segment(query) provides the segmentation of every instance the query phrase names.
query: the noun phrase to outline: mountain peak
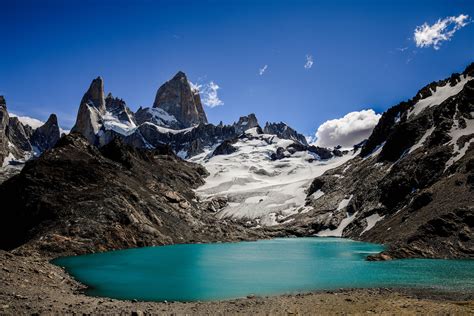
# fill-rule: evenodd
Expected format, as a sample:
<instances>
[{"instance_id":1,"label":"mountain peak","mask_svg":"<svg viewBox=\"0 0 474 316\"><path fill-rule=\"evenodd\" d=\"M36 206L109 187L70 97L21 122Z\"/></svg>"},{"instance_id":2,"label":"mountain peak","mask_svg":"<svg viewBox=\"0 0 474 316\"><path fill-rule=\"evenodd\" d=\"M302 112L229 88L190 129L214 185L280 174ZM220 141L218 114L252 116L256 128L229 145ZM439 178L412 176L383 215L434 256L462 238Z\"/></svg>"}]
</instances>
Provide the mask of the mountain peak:
<instances>
[{"instance_id":1,"label":"mountain peak","mask_svg":"<svg viewBox=\"0 0 474 316\"><path fill-rule=\"evenodd\" d=\"M160 108L176 118L182 128L190 127L202 123L207 123L207 118L203 108L199 94L193 91L187 78L184 72L179 71L173 78L165 83L158 89L153 106L153 108Z\"/></svg>"},{"instance_id":2,"label":"mountain peak","mask_svg":"<svg viewBox=\"0 0 474 316\"><path fill-rule=\"evenodd\" d=\"M187 80L187 76L186 75L183 71L178 71L175 76L174 76L172 80L179 79L183 79Z\"/></svg>"}]
</instances>

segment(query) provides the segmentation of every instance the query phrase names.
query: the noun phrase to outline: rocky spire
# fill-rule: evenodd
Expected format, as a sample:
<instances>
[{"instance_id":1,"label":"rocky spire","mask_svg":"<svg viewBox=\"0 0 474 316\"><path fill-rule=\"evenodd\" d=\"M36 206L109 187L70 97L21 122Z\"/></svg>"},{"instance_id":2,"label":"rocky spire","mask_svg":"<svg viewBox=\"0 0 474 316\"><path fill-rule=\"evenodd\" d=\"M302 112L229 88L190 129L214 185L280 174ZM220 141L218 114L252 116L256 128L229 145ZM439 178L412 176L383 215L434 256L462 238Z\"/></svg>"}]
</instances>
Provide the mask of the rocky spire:
<instances>
[{"instance_id":1,"label":"rocky spire","mask_svg":"<svg viewBox=\"0 0 474 316\"><path fill-rule=\"evenodd\" d=\"M308 146L308 144L306 138L295 130L286 124L282 122L278 123L273 123L267 122L263 130L264 133L277 135L279 138L283 139L287 139L297 141L303 145Z\"/></svg>"},{"instance_id":2,"label":"rocky spire","mask_svg":"<svg viewBox=\"0 0 474 316\"><path fill-rule=\"evenodd\" d=\"M31 140L31 144L36 147L40 151L42 152L53 147L60 138L60 131L56 114L51 114L46 123L34 131Z\"/></svg>"},{"instance_id":3,"label":"rocky spire","mask_svg":"<svg viewBox=\"0 0 474 316\"><path fill-rule=\"evenodd\" d=\"M240 134L251 128L258 127L259 125L258 121L254 113L248 114L250 115L240 117L238 121L233 124L234 128L235 128L236 132Z\"/></svg>"},{"instance_id":4,"label":"rocky spire","mask_svg":"<svg viewBox=\"0 0 474 316\"><path fill-rule=\"evenodd\" d=\"M0 167L2 163L3 164L4 159L8 154L8 146L7 131L7 127L9 123L9 116L7 111L5 98L2 96L0 96Z\"/></svg>"},{"instance_id":5,"label":"rocky spire","mask_svg":"<svg viewBox=\"0 0 474 316\"><path fill-rule=\"evenodd\" d=\"M77 117L76 123L70 132L77 132L82 134L92 144L96 144L96 136L100 129L102 124L102 117L106 112L104 93L104 84L102 78L100 77L93 80L88 90L84 95L81 101Z\"/></svg>"},{"instance_id":6,"label":"rocky spire","mask_svg":"<svg viewBox=\"0 0 474 316\"><path fill-rule=\"evenodd\" d=\"M207 123L207 118L203 108L199 94L197 91L193 91L187 78L183 72L179 71L175 76L160 87L157 92L153 107L156 108L160 108L176 118L183 128L192 126L201 123Z\"/></svg>"}]
</instances>

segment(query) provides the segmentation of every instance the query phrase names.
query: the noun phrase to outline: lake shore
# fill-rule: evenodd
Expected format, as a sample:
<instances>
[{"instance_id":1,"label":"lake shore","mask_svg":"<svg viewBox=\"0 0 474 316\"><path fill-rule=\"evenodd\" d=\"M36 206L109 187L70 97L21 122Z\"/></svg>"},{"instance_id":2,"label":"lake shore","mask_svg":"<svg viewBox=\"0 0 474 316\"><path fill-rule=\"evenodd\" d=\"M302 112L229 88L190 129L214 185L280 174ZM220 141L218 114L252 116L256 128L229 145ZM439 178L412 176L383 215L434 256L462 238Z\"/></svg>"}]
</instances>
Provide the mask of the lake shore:
<instances>
[{"instance_id":1,"label":"lake shore","mask_svg":"<svg viewBox=\"0 0 474 316\"><path fill-rule=\"evenodd\" d=\"M19 256L0 250L0 281L2 285L0 289L0 314L8 314L93 313L115 313L134 313L138 315L142 313L177 314L234 314L238 313L255 314L359 314L363 313L388 314L474 314L474 293L450 293L419 289L353 289L264 297L251 297L233 300L202 302L144 302L124 301L106 298L89 297L83 294L85 287L75 280L62 269L50 263L39 255Z\"/></svg>"}]
</instances>

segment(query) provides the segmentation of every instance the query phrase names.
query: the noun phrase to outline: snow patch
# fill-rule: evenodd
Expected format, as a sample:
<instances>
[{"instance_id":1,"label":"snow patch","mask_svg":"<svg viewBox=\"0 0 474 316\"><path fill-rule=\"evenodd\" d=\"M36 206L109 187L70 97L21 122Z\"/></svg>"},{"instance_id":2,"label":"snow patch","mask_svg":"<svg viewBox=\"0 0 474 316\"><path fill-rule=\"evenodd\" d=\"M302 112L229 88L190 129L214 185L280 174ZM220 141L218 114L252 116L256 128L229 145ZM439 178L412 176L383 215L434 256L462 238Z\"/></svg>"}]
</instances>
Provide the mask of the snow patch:
<instances>
[{"instance_id":1,"label":"snow patch","mask_svg":"<svg viewBox=\"0 0 474 316\"><path fill-rule=\"evenodd\" d=\"M457 144L458 140L463 136L474 134L474 118L469 120L465 120L466 124L466 127L462 129L457 126L457 124L453 126L449 134L453 138L446 145L453 145L454 147L453 155L451 157L446 163L445 170L446 170L465 155L470 145L474 143L474 137L468 141L464 143L462 147ZM471 113L471 116L474 115L474 113Z\"/></svg>"},{"instance_id":2,"label":"snow patch","mask_svg":"<svg viewBox=\"0 0 474 316\"><path fill-rule=\"evenodd\" d=\"M340 224L337 228L333 230L327 229L322 231L317 234L317 236L322 237L342 237L343 230L351 223L352 223L356 216L358 212L353 213L355 214L349 215L348 213L348 216L342 220Z\"/></svg>"},{"instance_id":3,"label":"snow patch","mask_svg":"<svg viewBox=\"0 0 474 316\"><path fill-rule=\"evenodd\" d=\"M342 200L339 204L337 208L337 210L341 210L347 207L353 196L354 195L350 195L349 197Z\"/></svg>"},{"instance_id":4,"label":"snow patch","mask_svg":"<svg viewBox=\"0 0 474 316\"><path fill-rule=\"evenodd\" d=\"M377 213L375 213L365 218L366 220L367 225L360 235L361 235L373 228L377 222L381 221L386 216L381 216Z\"/></svg>"},{"instance_id":5,"label":"snow patch","mask_svg":"<svg viewBox=\"0 0 474 316\"><path fill-rule=\"evenodd\" d=\"M422 137L416 144L411 147L408 153L411 153L417 149L423 146L424 143L428 137L432 134L435 129L434 125L433 127L432 127L426 131Z\"/></svg>"},{"instance_id":6,"label":"snow patch","mask_svg":"<svg viewBox=\"0 0 474 316\"><path fill-rule=\"evenodd\" d=\"M431 90L432 95L426 98L419 100L409 112L408 115L409 118L413 117L424 111L426 109L436 105L439 105L450 97L460 93L466 83L472 79L472 77L464 75L461 75L460 80L456 85L452 86L451 87L448 81L444 86L437 87L435 91Z\"/></svg>"}]
</instances>

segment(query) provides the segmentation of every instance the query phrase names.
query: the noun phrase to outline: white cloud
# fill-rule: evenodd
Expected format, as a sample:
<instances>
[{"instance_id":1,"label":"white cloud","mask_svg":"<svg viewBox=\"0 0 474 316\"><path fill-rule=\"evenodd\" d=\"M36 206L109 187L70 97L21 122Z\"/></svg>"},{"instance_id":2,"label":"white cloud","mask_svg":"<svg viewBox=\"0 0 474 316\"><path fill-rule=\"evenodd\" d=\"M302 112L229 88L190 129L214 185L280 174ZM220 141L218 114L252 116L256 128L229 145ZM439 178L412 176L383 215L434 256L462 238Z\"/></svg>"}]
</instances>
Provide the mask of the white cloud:
<instances>
[{"instance_id":1,"label":"white cloud","mask_svg":"<svg viewBox=\"0 0 474 316\"><path fill-rule=\"evenodd\" d=\"M44 125L45 122L42 121L37 119L26 116L20 116L13 113L9 113L9 116L12 117L17 117L20 122L25 125L29 125L31 128L35 129L43 125Z\"/></svg>"},{"instance_id":2,"label":"white cloud","mask_svg":"<svg viewBox=\"0 0 474 316\"><path fill-rule=\"evenodd\" d=\"M425 22L423 25L416 27L414 34L414 40L417 47L428 47L432 46L435 50L439 49L442 42L450 40L456 31L470 23L469 15L461 14L455 18L455 16L447 17L443 19L439 19L435 24L431 25Z\"/></svg>"},{"instance_id":3,"label":"white cloud","mask_svg":"<svg viewBox=\"0 0 474 316\"><path fill-rule=\"evenodd\" d=\"M215 83L211 80L209 83L203 84L194 83L190 81L188 81L190 85L191 89L194 94L201 94L201 100L203 104L211 108L222 105L225 103L219 99L217 91L221 88Z\"/></svg>"},{"instance_id":4,"label":"white cloud","mask_svg":"<svg viewBox=\"0 0 474 316\"><path fill-rule=\"evenodd\" d=\"M315 135L316 139L315 145L323 147L333 147L339 145L343 147L350 147L369 137L373 129L380 119L381 115L375 113L372 109L364 110L357 112L350 112L343 117L338 119L329 120L320 125Z\"/></svg>"},{"instance_id":5,"label":"white cloud","mask_svg":"<svg viewBox=\"0 0 474 316\"><path fill-rule=\"evenodd\" d=\"M313 59L312 55L308 55L310 54L306 55L306 62L304 66L305 69L309 69L312 68L314 61L313 63Z\"/></svg>"},{"instance_id":6,"label":"white cloud","mask_svg":"<svg viewBox=\"0 0 474 316\"><path fill-rule=\"evenodd\" d=\"M409 48L407 47L400 47L402 48L397 48L398 51L403 52Z\"/></svg>"},{"instance_id":7,"label":"white cloud","mask_svg":"<svg viewBox=\"0 0 474 316\"><path fill-rule=\"evenodd\" d=\"M268 67L268 65L264 65L263 67L259 69L259 75L262 76L264 74Z\"/></svg>"},{"instance_id":8,"label":"white cloud","mask_svg":"<svg viewBox=\"0 0 474 316\"><path fill-rule=\"evenodd\" d=\"M205 85L200 89L202 96L202 100L203 104L207 106L212 108L217 106L224 105L223 101L219 99L217 91L221 88L218 85L212 81L209 82L209 83Z\"/></svg>"}]
</instances>

